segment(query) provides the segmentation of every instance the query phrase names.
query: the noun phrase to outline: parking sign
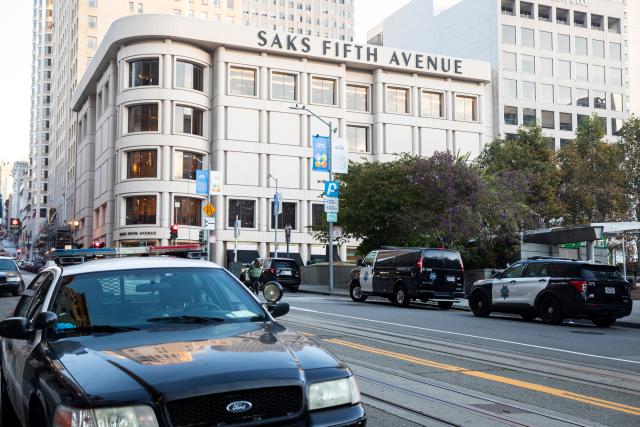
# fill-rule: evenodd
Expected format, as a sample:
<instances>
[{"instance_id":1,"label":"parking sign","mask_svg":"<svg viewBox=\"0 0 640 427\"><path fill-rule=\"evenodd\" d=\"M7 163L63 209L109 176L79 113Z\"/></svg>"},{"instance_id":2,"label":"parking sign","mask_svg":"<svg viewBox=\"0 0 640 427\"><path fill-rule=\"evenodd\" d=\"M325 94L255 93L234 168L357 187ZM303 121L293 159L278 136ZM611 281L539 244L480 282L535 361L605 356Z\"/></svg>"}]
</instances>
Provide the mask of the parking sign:
<instances>
[{"instance_id":1,"label":"parking sign","mask_svg":"<svg viewBox=\"0 0 640 427\"><path fill-rule=\"evenodd\" d=\"M333 212L327 212L327 222L330 223L336 223L338 218L338 214Z\"/></svg>"},{"instance_id":2,"label":"parking sign","mask_svg":"<svg viewBox=\"0 0 640 427\"><path fill-rule=\"evenodd\" d=\"M336 181L325 181L324 184L324 192L326 197L330 197L335 198L339 197L339 183Z\"/></svg>"}]
</instances>

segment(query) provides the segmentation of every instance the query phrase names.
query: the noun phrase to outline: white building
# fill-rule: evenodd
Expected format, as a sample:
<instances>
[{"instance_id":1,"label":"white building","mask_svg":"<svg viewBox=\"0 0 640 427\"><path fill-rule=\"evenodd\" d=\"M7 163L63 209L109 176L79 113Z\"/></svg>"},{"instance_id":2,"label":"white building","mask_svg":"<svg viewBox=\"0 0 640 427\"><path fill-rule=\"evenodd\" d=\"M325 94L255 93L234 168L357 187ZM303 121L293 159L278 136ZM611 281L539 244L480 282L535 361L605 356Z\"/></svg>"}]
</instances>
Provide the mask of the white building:
<instances>
[{"instance_id":1,"label":"white building","mask_svg":"<svg viewBox=\"0 0 640 427\"><path fill-rule=\"evenodd\" d=\"M628 95L628 112L640 117L640 1L634 0L625 0L625 6L624 34L626 41L625 53L626 59L626 76L629 86Z\"/></svg>"},{"instance_id":2,"label":"white building","mask_svg":"<svg viewBox=\"0 0 640 427\"><path fill-rule=\"evenodd\" d=\"M629 99L625 97L628 86L628 73L624 72L628 40L623 33L623 20L625 16L625 3L621 0L415 0L390 16L368 34L369 39L382 42L384 46L426 50L440 54L473 58L491 62L494 85L494 117L496 134L507 136L515 134L520 124L540 122L551 144L557 148L572 139L583 118L594 113L601 117L609 140L615 140L627 111Z\"/></svg>"},{"instance_id":3,"label":"white building","mask_svg":"<svg viewBox=\"0 0 640 427\"><path fill-rule=\"evenodd\" d=\"M78 116L76 215L84 224L77 234L85 248L95 241L121 247L167 243L170 224L180 223L178 242L198 241L204 197L195 195L195 170L208 163L224 177L223 195L215 196L216 220L214 259L224 263L227 250L233 248L233 221L238 214L243 227L238 248L265 256L275 248L271 209L274 190L269 175L276 177L285 200L279 224L293 226L291 251L305 260L325 252L324 246L313 240L306 228L324 215L320 197L327 174L311 171L312 135L327 134L326 126L306 113L289 109L297 103L304 104L337 127L337 137L348 138L351 160L387 161L402 153L428 155L445 149L478 155L483 144L493 139L489 63L372 46L170 16L138 15L115 21L73 94L71 105ZM341 257L347 256L348 247L341 247Z\"/></svg>"}]
</instances>

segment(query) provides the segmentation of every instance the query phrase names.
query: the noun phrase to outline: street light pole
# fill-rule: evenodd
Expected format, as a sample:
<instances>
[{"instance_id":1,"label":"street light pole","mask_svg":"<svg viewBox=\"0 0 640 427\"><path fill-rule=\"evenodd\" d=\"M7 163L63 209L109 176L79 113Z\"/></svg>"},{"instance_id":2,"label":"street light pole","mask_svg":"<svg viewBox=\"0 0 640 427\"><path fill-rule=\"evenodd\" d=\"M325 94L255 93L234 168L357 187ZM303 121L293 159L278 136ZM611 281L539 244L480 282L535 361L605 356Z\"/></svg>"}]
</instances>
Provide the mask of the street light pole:
<instances>
[{"instance_id":1,"label":"street light pole","mask_svg":"<svg viewBox=\"0 0 640 427\"><path fill-rule=\"evenodd\" d=\"M334 129L331 122L328 122L310 110L304 105L300 106L296 103L295 107L288 107L291 109L301 111L305 111L313 116L329 127L328 155L328 165L329 181L333 181L332 148L332 134L338 130ZM334 283L333 266L334 262L333 257L333 223L328 221L329 263L329 292L333 292Z\"/></svg>"},{"instance_id":2,"label":"street light pole","mask_svg":"<svg viewBox=\"0 0 640 427\"><path fill-rule=\"evenodd\" d=\"M273 210L275 223L275 232L274 241L275 239L274 257L277 258L278 256L278 219L280 202L278 194L278 179L269 174L269 178L273 179L275 182L275 190Z\"/></svg>"},{"instance_id":3,"label":"street light pole","mask_svg":"<svg viewBox=\"0 0 640 427\"><path fill-rule=\"evenodd\" d=\"M202 222L203 233L206 241L205 243L206 255L207 261L211 261L210 252L210 230L207 229L205 221ZM206 167L209 173L208 179L210 180L210 175L211 169L210 165L204 162L196 157L192 157L195 161L200 163L202 166ZM209 181L206 199L209 204L211 201L210 188L211 183Z\"/></svg>"}]
</instances>

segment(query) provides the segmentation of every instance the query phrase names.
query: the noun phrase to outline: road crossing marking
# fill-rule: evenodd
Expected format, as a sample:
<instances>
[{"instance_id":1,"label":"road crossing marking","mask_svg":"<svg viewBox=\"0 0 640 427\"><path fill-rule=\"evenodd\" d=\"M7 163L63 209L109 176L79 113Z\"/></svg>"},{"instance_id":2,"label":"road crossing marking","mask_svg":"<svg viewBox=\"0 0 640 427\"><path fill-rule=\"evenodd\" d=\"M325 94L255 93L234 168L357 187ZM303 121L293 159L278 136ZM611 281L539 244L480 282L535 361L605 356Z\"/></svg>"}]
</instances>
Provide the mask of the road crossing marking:
<instances>
[{"instance_id":1,"label":"road crossing marking","mask_svg":"<svg viewBox=\"0 0 640 427\"><path fill-rule=\"evenodd\" d=\"M474 370L470 370L465 368L441 363L409 355L367 346L339 339L325 339L325 341L342 346L416 364L474 377L505 384L525 389L535 391L608 409L633 415L640 416L640 407L636 407L605 400L564 390L488 373Z\"/></svg>"},{"instance_id":2,"label":"road crossing marking","mask_svg":"<svg viewBox=\"0 0 640 427\"><path fill-rule=\"evenodd\" d=\"M530 344L513 341L455 332L435 329L384 321L353 316L344 315L296 307L292 307L289 309L305 312L320 314L370 322L419 330L439 333L451 335L491 341L533 348L570 354L587 357L603 359L634 364L640 364L640 361L611 357L591 354L568 350Z\"/></svg>"}]
</instances>

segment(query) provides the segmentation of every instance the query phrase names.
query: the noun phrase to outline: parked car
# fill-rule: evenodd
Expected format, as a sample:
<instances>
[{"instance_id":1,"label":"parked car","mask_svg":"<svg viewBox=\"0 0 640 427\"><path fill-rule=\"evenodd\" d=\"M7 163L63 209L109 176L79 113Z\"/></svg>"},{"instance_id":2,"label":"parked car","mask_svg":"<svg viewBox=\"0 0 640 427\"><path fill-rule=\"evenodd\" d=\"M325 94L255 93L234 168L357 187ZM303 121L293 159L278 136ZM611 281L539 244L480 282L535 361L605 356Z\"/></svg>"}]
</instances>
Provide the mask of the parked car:
<instances>
[{"instance_id":1,"label":"parked car","mask_svg":"<svg viewBox=\"0 0 640 427\"><path fill-rule=\"evenodd\" d=\"M400 306L408 306L412 300L419 299L424 302L431 301L437 302L440 308L445 310L451 308L454 302L464 297L464 266L460 255L457 251L437 248L396 248L372 251L363 259L358 262L358 266L351 272L350 297L357 302L364 302L368 296L380 296L387 297L394 303Z\"/></svg>"},{"instance_id":2,"label":"parked car","mask_svg":"<svg viewBox=\"0 0 640 427\"><path fill-rule=\"evenodd\" d=\"M11 292L14 296L18 296L24 291L24 282L18 266L12 257L8 257L0 257L0 292Z\"/></svg>"},{"instance_id":3,"label":"parked car","mask_svg":"<svg viewBox=\"0 0 640 427\"><path fill-rule=\"evenodd\" d=\"M502 273L497 273L493 278L476 282L469 293L469 304L474 314L479 317L488 317L492 312L511 313L518 314L529 321L539 316L544 323L559 324L565 319L589 319L598 327L608 327L614 324L617 319L629 315L632 309L631 287L616 267L599 263L555 258L534 257L514 264Z\"/></svg>"},{"instance_id":4,"label":"parked car","mask_svg":"<svg viewBox=\"0 0 640 427\"><path fill-rule=\"evenodd\" d=\"M301 283L301 276L300 267L295 260L286 258L265 258L260 259L262 266L262 272L260 280L262 284L265 284L274 281L280 283L283 287L293 291L297 291Z\"/></svg>"},{"instance_id":5,"label":"parked car","mask_svg":"<svg viewBox=\"0 0 640 427\"><path fill-rule=\"evenodd\" d=\"M267 304L262 304L227 271L212 263L167 257L133 257L100 260L66 267L52 266L36 276L19 302L11 318L0 322L0 391L2 426L123 426L170 427L240 425L263 426L366 426L366 417L355 378L347 366L313 341L286 328L274 319L289 312L288 304L279 300L284 292L278 284L268 284L264 293Z\"/></svg>"}]
</instances>

